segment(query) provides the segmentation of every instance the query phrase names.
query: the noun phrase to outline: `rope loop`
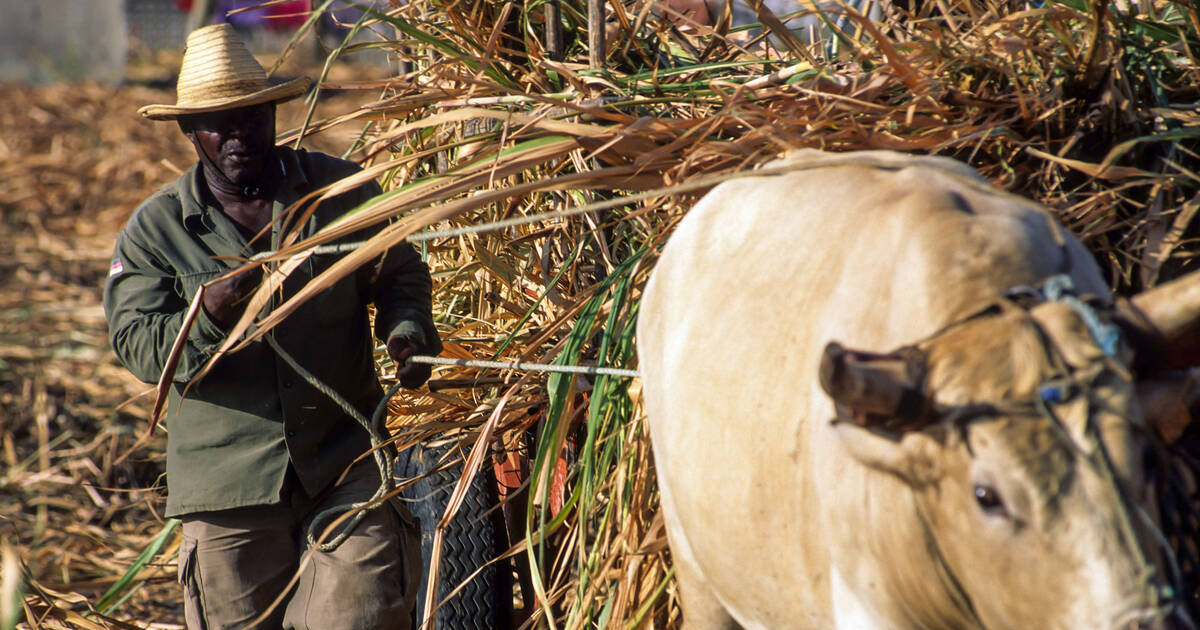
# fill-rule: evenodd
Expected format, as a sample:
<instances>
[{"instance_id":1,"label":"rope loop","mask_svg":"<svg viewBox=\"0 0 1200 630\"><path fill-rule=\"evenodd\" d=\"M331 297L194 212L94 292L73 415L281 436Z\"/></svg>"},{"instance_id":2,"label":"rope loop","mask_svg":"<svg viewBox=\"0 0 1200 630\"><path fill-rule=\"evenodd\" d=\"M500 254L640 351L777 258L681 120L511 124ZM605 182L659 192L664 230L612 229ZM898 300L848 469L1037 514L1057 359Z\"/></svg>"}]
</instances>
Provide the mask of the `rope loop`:
<instances>
[{"instance_id":1,"label":"rope loop","mask_svg":"<svg viewBox=\"0 0 1200 630\"><path fill-rule=\"evenodd\" d=\"M1065 274L1058 274L1050 277L1045 280L1042 291L1048 301L1056 301L1063 302L1074 310L1087 327L1098 346L1107 356L1116 358L1122 336L1118 326L1102 321L1095 309L1078 298L1076 294L1072 278Z\"/></svg>"},{"instance_id":2,"label":"rope loop","mask_svg":"<svg viewBox=\"0 0 1200 630\"><path fill-rule=\"evenodd\" d=\"M382 446L387 440L384 430L387 403L401 386L398 382L391 386L378 404L371 418L367 418L336 391L324 383L300 364L277 343L272 332L264 335L268 344L291 368L315 389L330 398L348 415L355 419L369 434L375 460L379 469L381 481L380 486L371 498L364 502L337 506L324 510L313 517L306 529L306 540L309 546L323 552L332 551L345 541L368 511L384 503L394 488L393 472L396 458L391 450ZM327 542L318 543L317 533L321 525L351 511L357 511L343 530Z\"/></svg>"}]
</instances>

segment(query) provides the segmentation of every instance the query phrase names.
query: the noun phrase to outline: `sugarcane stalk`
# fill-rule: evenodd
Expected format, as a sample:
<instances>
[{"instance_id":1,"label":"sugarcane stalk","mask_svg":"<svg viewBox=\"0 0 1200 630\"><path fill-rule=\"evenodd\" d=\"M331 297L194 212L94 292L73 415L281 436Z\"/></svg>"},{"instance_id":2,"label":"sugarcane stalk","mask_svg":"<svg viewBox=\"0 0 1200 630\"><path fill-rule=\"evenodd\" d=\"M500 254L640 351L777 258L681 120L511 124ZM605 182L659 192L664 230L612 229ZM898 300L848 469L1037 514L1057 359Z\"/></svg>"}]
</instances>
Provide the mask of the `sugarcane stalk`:
<instances>
[{"instance_id":1,"label":"sugarcane stalk","mask_svg":"<svg viewBox=\"0 0 1200 630\"><path fill-rule=\"evenodd\" d=\"M554 61L562 61L564 57L564 45L562 25L561 0L547 0L545 7L545 20L546 24L545 43L549 58Z\"/></svg>"},{"instance_id":2,"label":"sugarcane stalk","mask_svg":"<svg viewBox=\"0 0 1200 630\"><path fill-rule=\"evenodd\" d=\"M604 21L603 0L588 0L588 22L589 44L589 66L594 69L603 67L606 45L605 40Z\"/></svg>"}]
</instances>

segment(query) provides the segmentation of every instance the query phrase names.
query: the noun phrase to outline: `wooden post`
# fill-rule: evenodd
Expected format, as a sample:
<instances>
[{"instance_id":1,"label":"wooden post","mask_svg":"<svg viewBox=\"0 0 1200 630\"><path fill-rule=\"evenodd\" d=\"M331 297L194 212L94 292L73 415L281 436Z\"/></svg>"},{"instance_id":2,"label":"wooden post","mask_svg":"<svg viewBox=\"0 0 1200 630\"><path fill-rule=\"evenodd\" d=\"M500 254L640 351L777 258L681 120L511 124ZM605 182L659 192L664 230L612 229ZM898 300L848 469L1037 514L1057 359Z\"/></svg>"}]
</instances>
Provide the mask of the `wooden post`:
<instances>
[{"instance_id":1,"label":"wooden post","mask_svg":"<svg viewBox=\"0 0 1200 630\"><path fill-rule=\"evenodd\" d=\"M545 44L550 59L554 61L562 61L564 57L564 46L561 15L561 0L547 0L545 7L546 37Z\"/></svg>"},{"instance_id":2,"label":"wooden post","mask_svg":"<svg viewBox=\"0 0 1200 630\"><path fill-rule=\"evenodd\" d=\"M588 0L589 60L589 66L593 68L599 68L603 67L606 54L604 13L603 0Z\"/></svg>"}]
</instances>

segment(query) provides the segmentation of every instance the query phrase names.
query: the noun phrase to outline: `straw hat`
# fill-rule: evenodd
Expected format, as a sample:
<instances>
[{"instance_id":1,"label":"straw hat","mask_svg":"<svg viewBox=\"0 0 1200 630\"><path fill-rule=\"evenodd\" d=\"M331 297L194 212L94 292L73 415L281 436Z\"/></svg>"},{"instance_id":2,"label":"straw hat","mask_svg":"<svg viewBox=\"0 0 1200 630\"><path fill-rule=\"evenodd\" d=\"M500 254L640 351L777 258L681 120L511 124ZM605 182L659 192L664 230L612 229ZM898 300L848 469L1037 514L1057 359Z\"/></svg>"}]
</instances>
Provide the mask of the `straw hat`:
<instances>
[{"instance_id":1,"label":"straw hat","mask_svg":"<svg viewBox=\"0 0 1200 630\"><path fill-rule=\"evenodd\" d=\"M304 93L312 83L308 78L300 78L275 86L269 84L264 69L255 59L229 24L217 24L197 29L188 36L177 86L177 101L176 105L156 104L148 105L139 109L139 115L154 120L171 120L183 115L232 109L269 102L290 100Z\"/></svg>"}]
</instances>

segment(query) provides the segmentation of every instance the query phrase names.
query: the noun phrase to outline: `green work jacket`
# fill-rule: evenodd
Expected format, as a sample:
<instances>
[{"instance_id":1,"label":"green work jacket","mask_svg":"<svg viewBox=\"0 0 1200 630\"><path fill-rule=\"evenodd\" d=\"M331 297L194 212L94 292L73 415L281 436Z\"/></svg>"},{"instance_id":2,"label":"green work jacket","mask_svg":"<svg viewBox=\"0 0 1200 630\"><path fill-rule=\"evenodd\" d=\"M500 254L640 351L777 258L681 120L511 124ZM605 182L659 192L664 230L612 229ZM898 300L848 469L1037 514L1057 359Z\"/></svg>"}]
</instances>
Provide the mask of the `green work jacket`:
<instances>
[{"instance_id":1,"label":"green work jacket","mask_svg":"<svg viewBox=\"0 0 1200 630\"><path fill-rule=\"evenodd\" d=\"M331 399L307 383L262 338L223 358L199 382L188 384L226 337L226 332L200 308L173 380L168 404L167 516L278 502L289 463L310 497L328 487L351 461L369 449L369 434ZM198 164L139 206L118 236L104 295L110 342L120 360L141 381L158 382L191 300L200 286L239 264L230 258L247 258L247 241L232 221L199 193L205 181ZM442 349L431 316L431 281L427 267L410 245L404 243L312 298L273 329L274 340L302 366L369 417L383 394L374 369L367 304L376 305L375 335L383 341L398 333L415 336L429 355ZM359 171L355 164L322 154L277 148L285 180L275 196L275 215L311 191ZM381 191L373 182L320 203L302 230L306 237ZM275 307L339 258L340 254L314 255L296 269L272 299ZM375 228L342 239L348 243L369 237ZM275 222L272 244L277 248L280 222Z\"/></svg>"}]
</instances>

